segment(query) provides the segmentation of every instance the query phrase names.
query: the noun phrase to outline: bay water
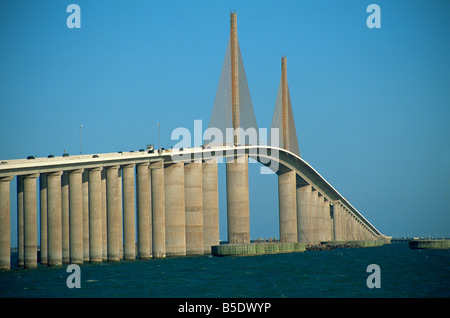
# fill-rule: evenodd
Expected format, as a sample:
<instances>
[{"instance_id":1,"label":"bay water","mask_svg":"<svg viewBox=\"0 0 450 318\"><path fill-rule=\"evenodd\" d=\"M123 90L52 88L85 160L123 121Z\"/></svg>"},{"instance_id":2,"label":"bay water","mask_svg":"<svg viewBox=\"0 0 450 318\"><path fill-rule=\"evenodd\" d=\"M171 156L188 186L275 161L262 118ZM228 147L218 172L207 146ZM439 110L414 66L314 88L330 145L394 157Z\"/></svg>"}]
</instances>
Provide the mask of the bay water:
<instances>
[{"instance_id":1,"label":"bay water","mask_svg":"<svg viewBox=\"0 0 450 318\"><path fill-rule=\"evenodd\" d=\"M105 297L136 298L292 298L364 298L368 297L387 298L450 298L450 250L411 250L406 243L394 243L379 247L338 249L327 251L309 251L298 253L236 257L191 256L187 257L170 257L163 259L124 261L116 263L88 264L80 265L80 288L68 288L67 281L72 272L66 272L67 265L51 269L41 264L37 269L25 269L16 267L9 271L0 272L0 297L63 298ZM380 288L369 288L367 281L372 272L367 270L370 264L378 264Z\"/></svg>"}]
</instances>

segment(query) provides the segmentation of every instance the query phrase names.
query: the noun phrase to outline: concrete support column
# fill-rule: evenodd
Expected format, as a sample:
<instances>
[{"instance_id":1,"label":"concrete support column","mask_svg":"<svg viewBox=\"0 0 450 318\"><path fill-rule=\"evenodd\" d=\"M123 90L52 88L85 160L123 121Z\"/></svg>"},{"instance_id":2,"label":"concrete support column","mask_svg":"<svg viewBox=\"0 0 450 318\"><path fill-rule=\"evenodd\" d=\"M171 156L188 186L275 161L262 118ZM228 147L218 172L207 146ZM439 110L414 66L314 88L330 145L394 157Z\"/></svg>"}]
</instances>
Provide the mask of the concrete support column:
<instances>
[{"instance_id":1,"label":"concrete support column","mask_svg":"<svg viewBox=\"0 0 450 318\"><path fill-rule=\"evenodd\" d=\"M204 254L204 244L203 221L203 196L202 173L202 162L195 162L184 165L184 177L185 185L184 189L186 226L186 254L190 255L193 254Z\"/></svg>"},{"instance_id":2,"label":"concrete support column","mask_svg":"<svg viewBox=\"0 0 450 318\"><path fill-rule=\"evenodd\" d=\"M24 264L24 201L23 197L24 187L24 183L23 176L18 175L17 178L17 230L18 252L18 266L23 268Z\"/></svg>"},{"instance_id":3,"label":"concrete support column","mask_svg":"<svg viewBox=\"0 0 450 318\"><path fill-rule=\"evenodd\" d=\"M363 240L363 236L362 225L359 219L357 221L357 232L358 240Z\"/></svg>"},{"instance_id":4,"label":"concrete support column","mask_svg":"<svg viewBox=\"0 0 450 318\"><path fill-rule=\"evenodd\" d=\"M211 254L211 246L215 245L219 245L220 241L219 232L219 215L218 192L218 178L217 159L205 161L202 165L202 181L203 203L203 214L204 254Z\"/></svg>"},{"instance_id":5,"label":"concrete support column","mask_svg":"<svg viewBox=\"0 0 450 318\"><path fill-rule=\"evenodd\" d=\"M102 226L103 228L102 207L102 187L101 174L102 168L100 167L90 170L89 171L89 234L89 257L91 263L98 263L102 262L103 237L103 233Z\"/></svg>"},{"instance_id":6,"label":"concrete support column","mask_svg":"<svg viewBox=\"0 0 450 318\"><path fill-rule=\"evenodd\" d=\"M331 240L336 241L336 237L335 220L335 212L334 205L331 205L330 203L330 215L331 233Z\"/></svg>"},{"instance_id":7,"label":"concrete support column","mask_svg":"<svg viewBox=\"0 0 450 318\"><path fill-rule=\"evenodd\" d=\"M319 241L319 215L322 211L321 206L319 200L319 192L315 189L313 189L312 194L312 201L311 206L312 212L309 216L309 223L311 226L311 244L317 244Z\"/></svg>"},{"instance_id":8,"label":"concrete support column","mask_svg":"<svg viewBox=\"0 0 450 318\"><path fill-rule=\"evenodd\" d=\"M360 222L360 239L363 240L364 240L365 231L365 227L364 227L363 223Z\"/></svg>"},{"instance_id":9,"label":"concrete support column","mask_svg":"<svg viewBox=\"0 0 450 318\"><path fill-rule=\"evenodd\" d=\"M186 255L186 226L185 203L185 190L184 167L184 163L182 162L163 167L164 168L164 186L165 208L165 234L166 254L167 256Z\"/></svg>"},{"instance_id":10,"label":"concrete support column","mask_svg":"<svg viewBox=\"0 0 450 318\"><path fill-rule=\"evenodd\" d=\"M40 194L40 245L40 264L47 264L48 257L47 226L47 191L48 193L47 186L47 177L45 174L41 174L39 178Z\"/></svg>"},{"instance_id":11,"label":"concrete support column","mask_svg":"<svg viewBox=\"0 0 450 318\"><path fill-rule=\"evenodd\" d=\"M354 215L352 213L351 216L351 230L352 238L353 240L357 240L356 225L356 219Z\"/></svg>"},{"instance_id":12,"label":"concrete support column","mask_svg":"<svg viewBox=\"0 0 450 318\"><path fill-rule=\"evenodd\" d=\"M352 240L351 225L351 215L349 210L347 209L345 209L346 221L345 223L346 227L345 234L346 232L346 240Z\"/></svg>"},{"instance_id":13,"label":"concrete support column","mask_svg":"<svg viewBox=\"0 0 450 318\"><path fill-rule=\"evenodd\" d=\"M343 205L341 203L339 206L339 216L340 234L340 240L344 241L346 240L345 231L345 209Z\"/></svg>"},{"instance_id":14,"label":"concrete support column","mask_svg":"<svg viewBox=\"0 0 450 318\"><path fill-rule=\"evenodd\" d=\"M118 239L119 249L119 260L123 260L124 258L124 251L123 246L124 242L123 233L123 189L122 182L123 184L122 170L119 166L118 171L117 185L118 189L117 202L119 218L119 229L118 233L119 233Z\"/></svg>"},{"instance_id":15,"label":"concrete support column","mask_svg":"<svg viewBox=\"0 0 450 318\"><path fill-rule=\"evenodd\" d=\"M47 266L57 266L62 265L62 228L61 183L61 179L62 171L47 174L47 227L48 249L48 253Z\"/></svg>"},{"instance_id":16,"label":"concrete support column","mask_svg":"<svg viewBox=\"0 0 450 318\"><path fill-rule=\"evenodd\" d=\"M165 170L161 161L151 165L151 190L152 224L152 238L153 258L162 258L166 256L166 233L165 200Z\"/></svg>"},{"instance_id":17,"label":"concrete support column","mask_svg":"<svg viewBox=\"0 0 450 318\"><path fill-rule=\"evenodd\" d=\"M352 214L349 210L349 228L351 240L356 240L355 234L354 217L353 212Z\"/></svg>"},{"instance_id":18,"label":"concrete support column","mask_svg":"<svg viewBox=\"0 0 450 318\"><path fill-rule=\"evenodd\" d=\"M327 231L325 214L325 210L327 201L325 197L322 195L319 197L317 209L318 223L318 242L320 242L325 241L325 239Z\"/></svg>"},{"instance_id":19,"label":"concrete support column","mask_svg":"<svg viewBox=\"0 0 450 318\"><path fill-rule=\"evenodd\" d=\"M136 165L137 175L137 213L138 245L138 250L139 258L146 260L150 259L152 255L152 249L151 251L152 241L151 216L150 205L150 192L148 163L142 163Z\"/></svg>"},{"instance_id":20,"label":"concrete support column","mask_svg":"<svg viewBox=\"0 0 450 318\"><path fill-rule=\"evenodd\" d=\"M37 206L36 179L40 174L32 174L24 177L24 192L23 196L24 202L24 268L37 268Z\"/></svg>"},{"instance_id":21,"label":"concrete support column","mask_svg":"<svg viewBox=\"0 0 450 318\"><path fill-rule=\"evenodd\" d=\"M107 231L107 177L106 168L104 168L101 172L101 187L102 217L102 259L103 261L107 261L107 255L108 251L107 247L107 238L108 240Z\"/></svg>"},{"instance_id":22,"label":"concrete support column","mask_svg":"<svg viewBox=\"0 0 450 318\"><path fill-rule=\"evenodd\" d=\"M9 177L4 177L0 178L0 270L8 270L11 268L10 259L11 252L10 251L11 244L10 233L11 233L10 226L10 181L14 178L11 176Z\"/></svg>"},{"instance_id":23,"label":"concrete support column","mask_svg":"<svg viewBox=\"0 0 450 318\"><path fill-rule=\"evenodd\" d=\"M83 221L83 262L89 262L89 250L90 252L89 243L89 170L84 170L82 177L82 199Z\"/></svg>"},{"instance_id":24,"label":"concrete support column","mask_svg":"<svg viewBox=\"0 0 450 318\"><path fill-rule=\"evenodd\" d=\"M297 215L296 183L296 175L295 171L290 171L282 174L278 175L278 191L279 213L279 219L280 241L283 242L298 242Z\"/></svg>"},{"instance_id":25,"label":"concrete support column","mask_svg":"<svg viewBox=\"0 0 450 318\"><path fill-rule=\"evenodd\" d=\"M360 222L358 218L355 218L355 227L356 239L358 240L362 240L361 233L361 229Z\"/></svg>"},{"instance_id":26,"label":"concrete support column","mask_svg":"<svg viewBox=\"0 0 450 318\"><path fill-rule=\"evenodd\" d=\"M297 189L297 215L298 219L297 223L298 227L298 241L307 244L312 244L313 241L311 227L311 215L314 211L313 206L313 194L311 185L302 186Z\"/></svg>"},{"instance_id":27,"label":"concrete support column","mask_svg":"<svg viewBox=\"0 0 450 318\"><path fill-rule=\"evenodd\" d=\"M226 163L227 200L227 214L228 240L230 244L246 244L250 243L249 207L248 159L248 155L243 155L236 158L231 162Z\"/></svg>"},{"instance_id":28,"label":"concrete support column","mask_svg":"<svg viewBox=\"0 0 450 318\"><path fill-rule=\"evenodd\" d=\"M353 228L353 217L352 212L351 214L349 210L347 210L347 226L348 236L348 240L354 240L353 233L354 235Z\"/></svg>"},{"instance_id":29,"label":"concrete support column","mask_svg":"<svg viewBox=\"0 0 450 318\"><path fill-rule=\"evenodd\" d=\"M106 168L107 178L107 246L108 250L107 254L107 258L109 262L114 262L119 261L119 229L120 211L118 201L118 170L119 166L114 166Z\"/></svg>"},{"instance_id":30,"label":"concrete support column","mask_svg":"<svg viewBox=\"0 0 450 318\"><path fill-rule=\"evenodd\" d=\"M359 240L362 240L363 239L362 237L361 224L359 219L356 219L357 236L358 241Z\"/></svg>"},{"instance_id":31,"label":"concrete support column","mask_svg":"<svg viewBox=\"0 0 450 318\"><path fill-rule=\"evenodd\" d=\"M331 222L332 222L333 235L332 237L334 241L338 241L337 219L338 208L337 205L337 201L333 201L332 204L332 218Z\"/></svg>"},{"instance_id":32,"label":"concrete support column","mask_svg":"<svg viewBox=\"0 0 450 318\"><path fill-rule=\"evenodd\" d=\"M332 226L330 214L330 203L325 197L324 202L324 211L323 209L324 225L325 229L324 230L324 239L325 241L329 241L333 240L332 230Z\"/></svg>"},{"instance_id":33,"label":"concrete support column","mask_svg":"<svg viewBox=\"0 0 450 318\"><path fill-rule=\"evenodd\" d=\"M236 129L240 127L240 113L239 72L239 48L237 30L237 17L236 13L230 13L230 34L231 66L231 95L232 117L232 123L235 130L234 138L234 144L240 143L240 139L239 130L236 131Z\"/></svg>"},{"instance_id":34,"label":"concrete support column","mask_svg":"<svg viewBox=\"0 0 450 318\"><path fill-rule=\"evenodd\" d=\"M347 240L346 233L346 212L345 208L341 203L340 208L340 224L341 240L345 241Z\"/></svg>"},{"instance_id":35,"label":"concrete support column","mask_svg":"<svg viewBox=\"0 0 450 318\"><path fill-rule=\"evenodd\" d=\"M135 237L136 233L135 232L135 186L134 163L129 165L123 166L122 170L123 174L123 219L124 241L124 260L133 260L136 258Z\"/></svg>"},{"instance_id":36,"label":"concrete support column","mask_svg":"<svg viewBox=\"0 0 450 318\"><path fill-rule=\"evenodd\" d=\"M335 239L336 241L340 241L342 240L341 225L341 215L340 202L338 201L334 201L333 204L334 219L335 235Z\"/></svg>"},{"instance_id":37,"label":"concrete support column","mask_svg":"<svg viewBox=\"0 0 450 318\"><path fill-rule=\"evenodd\" d=\"M349 215L348 211L346 207L343 207L343 218L344 216L343 224L344 228L343 230L344 236L344 240L346 240L346 241L350 240L349 233L348 223Z\"/></svg>"},{"instance_id":38,"label":"concrete support column","mask_svg":"<svg viewBox=\"0 0 450 318\"><path fill-rule=\"evenodd\" d=\"M82 194L82 177L83 169L69 171L69 216L70 258L70 263L75 264L83 264L83 217Z\"/></svg>"},{"instance_id":39,"label":"concrete support column","mask_svg":"<svg viewBox=\"0 0 450 318\"><path fill-rule=\"evenodd\" d=\"M62 255L64 264L69 264L70 260L70 227L69 204L69 175L67 171L64 171L62 175L61 188L61 200L62 208L61 206L62 216Z\"/></svg>"}]
</instances>

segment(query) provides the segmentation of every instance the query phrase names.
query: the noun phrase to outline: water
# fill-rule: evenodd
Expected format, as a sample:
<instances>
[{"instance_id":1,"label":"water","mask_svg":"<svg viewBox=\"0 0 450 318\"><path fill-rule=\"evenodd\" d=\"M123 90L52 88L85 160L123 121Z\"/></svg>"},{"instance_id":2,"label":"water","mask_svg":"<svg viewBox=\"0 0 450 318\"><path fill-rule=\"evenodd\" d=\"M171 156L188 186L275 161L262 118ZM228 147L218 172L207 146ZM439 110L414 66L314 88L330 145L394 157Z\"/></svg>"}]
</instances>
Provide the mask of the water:
<instances>
[{"instance_id":1,"label":"water","mask_svg":"<svg viewBox=\"0 0 450 318\"><path fill-rule=\"evenodd\" d=\"M332 251L312 251L301 253L266 255L246 257L217 257L207 256L170 258L146 261L124 261L119 263L85 264L81 266L81 289L69 289L66 284L67 276L66 267L50 268L43 266L33 270L17 269L6 272L0 272L0 297L173 297L177 298L208 297L234 298L239 297L259 298L336 297L450 297L450 250L411 250L406 243L397 243L379 247L352 249L339 249ZM378 264L381 270L381 288L367 288L366 281L369 275L366 271L368 264Z\"/></svg>"}]
</instances>

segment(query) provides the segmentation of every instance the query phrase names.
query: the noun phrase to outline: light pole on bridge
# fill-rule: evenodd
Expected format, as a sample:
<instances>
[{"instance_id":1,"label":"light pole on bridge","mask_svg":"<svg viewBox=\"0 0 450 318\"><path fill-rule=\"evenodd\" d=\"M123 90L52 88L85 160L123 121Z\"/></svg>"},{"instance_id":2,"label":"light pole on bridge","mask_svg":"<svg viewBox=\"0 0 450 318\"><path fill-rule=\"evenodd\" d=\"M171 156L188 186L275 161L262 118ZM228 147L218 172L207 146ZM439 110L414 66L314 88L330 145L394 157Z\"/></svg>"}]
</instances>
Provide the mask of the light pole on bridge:
<instances>
[{"instance_id":1,"label":"light pole on bridge","mask_svg":"<svg viewBox=\"0 0 450 318\"><path fill-rule=\"evenodd\" d=\"M80 124L80 154L82 154L82 132L83 124Z\"/></svg>"},{"instance_id":2,"label":"light pole on bridge","mask_svg":"<svg viewBox=\"0 0 450 318\"><path fill-rule=\"evenodd\" d=\"M157 125L158 125L158 129L159 143L159 147L158 148L159 152L161 152L161 148L160 137L160 122L158 122Z\"/></svg>"}]
</instances>

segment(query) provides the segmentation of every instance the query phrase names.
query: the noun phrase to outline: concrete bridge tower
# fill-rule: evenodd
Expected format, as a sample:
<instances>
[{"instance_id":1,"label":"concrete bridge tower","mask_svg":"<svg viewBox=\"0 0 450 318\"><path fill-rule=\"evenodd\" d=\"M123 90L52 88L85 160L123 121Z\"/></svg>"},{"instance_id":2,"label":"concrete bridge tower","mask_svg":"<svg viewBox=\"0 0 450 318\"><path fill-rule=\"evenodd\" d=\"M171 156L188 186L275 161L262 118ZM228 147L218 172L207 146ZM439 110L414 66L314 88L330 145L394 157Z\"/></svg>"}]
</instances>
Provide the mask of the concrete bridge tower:
<instances>
[{"instance_id":1,"label":"concrete bridge tower","mask_svg":"<svg viewBox=\"0 0 450 318\"><path fill-rule=\"evenodd\" d=\"M249 201L248 178L248 156L244 154L226 163L227 195L227 211L228 239L229 243L250 243L249 215ZM237 16L235 12L230 14L230 33L231 65L231 78L232 126L234 130L234 144L240 144L240 116L239 83L239 49L237 31Z\"/></svg>"},{"instance_id":2,"label":"concrete bridge tower","mask_svg":"<svg viewBox=\"0 0 450 318\"><path fill-rule=\"evenodd\" d=\"M237 35L237 12L230 12L230 35L212 112L208 128L214 128L220 135L210 142L205 139L205 144L230 145L226 166L227 190L227 205L228 237L229 243L249 243L250 239L249 232L249 201L248 178L248 155L238 150L235 146L250 144L256 145L258 141L258 130L252 104Z\"/></svg>"},{"instance_id":3,"label":"concrete bridge tower","mask_svg":"<svg viewBox=\"0 0 450 318\"><path fill-rule=\"evenodd\" d=\"M293 116L287 80L287 58L282 55L281 62L281 77L271 128L279 129L279 140L272 140L272 135L269 139L272 146L280 147L300 155ZM298 236L297 213L296 173L292 170L281 167L277 172L278 176L279 213L279 220L280 240L284 242L298 242Z\"/></svg>"}]
</instances>

